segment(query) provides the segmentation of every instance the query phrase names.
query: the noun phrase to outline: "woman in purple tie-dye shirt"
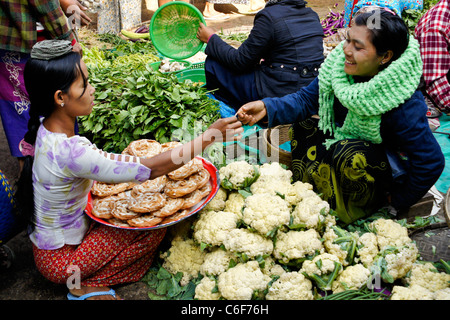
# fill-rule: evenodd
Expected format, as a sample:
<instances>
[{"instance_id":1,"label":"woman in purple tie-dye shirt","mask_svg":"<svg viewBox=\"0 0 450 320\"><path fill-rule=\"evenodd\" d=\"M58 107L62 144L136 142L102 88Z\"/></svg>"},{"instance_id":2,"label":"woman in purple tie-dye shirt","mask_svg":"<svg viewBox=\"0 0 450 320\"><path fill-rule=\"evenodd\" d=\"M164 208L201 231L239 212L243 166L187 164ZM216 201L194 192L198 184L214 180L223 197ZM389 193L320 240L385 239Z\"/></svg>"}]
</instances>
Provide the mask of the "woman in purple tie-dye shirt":
<instances>
[{"instance_id":1,"label":"woman in purple tie-dye shirt","mask_svg":"<svg viewBox=\"0 0 450 320\"><path fill-rule=\"evenodd\" d=\"M165 229L146 231L137 231L113 228L95 223L84 214L89 192L95 180L109 183L132 182L137 183L163 175L180 167L215 141L222 141L243 131L241 123L234 117L220 119L214 123L201 135L188 143L150 158L141 158L125 155L107 153L97 148L88 139L75 134L74 125L77 117L91 114L95 89L89 84L87 68L79 53L72 52L69 41L58 41L40 42L34 46L25 69L25 82L31 103L29 129L22 145L26 158L17 194L21 214L29 217L30 233L36 265L42 274L55 283L68 284L73 272L79 270L80 286L69 286L69 299L112 299L118 297L107 286L139 280L149 268L157 248L165 233Z\"/></svg>"}]
</instances>

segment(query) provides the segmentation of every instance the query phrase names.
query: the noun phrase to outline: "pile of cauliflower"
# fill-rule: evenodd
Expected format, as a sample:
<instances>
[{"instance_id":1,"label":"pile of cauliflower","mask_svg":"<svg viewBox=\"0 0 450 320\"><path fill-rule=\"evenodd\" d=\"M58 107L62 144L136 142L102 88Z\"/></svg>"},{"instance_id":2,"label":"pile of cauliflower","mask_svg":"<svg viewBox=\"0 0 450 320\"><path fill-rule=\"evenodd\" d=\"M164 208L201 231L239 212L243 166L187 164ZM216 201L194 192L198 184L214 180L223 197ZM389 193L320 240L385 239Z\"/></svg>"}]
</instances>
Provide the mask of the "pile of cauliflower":
<instances>
[{"instance_id":1,"label":"pile of cauliflower","mask_svg":"<svg viewBox=\"0 0 450 320\"><path fill-rule=\"evenodd\" d=\"M183 272L182 286L194 279L201 279L195 288L195 300L245 300L256 299L279 300L313 300L321 296L317 292L336 293L351 289L361 289L364 285L372 288L386 284L393 286L391 299L400 300L423 299L450 299L450 274L437 272L431 263L424 264L418 260L419 253L415 243L408 236L407 229L394 220L381 218L370 222L368 232L350 232L339 226L327 202L323 201L310 184L301 182L292 183L292 172L275 162L256 166L243 161L236 161L218 170L222 185L216 195L197 215L174 226L169 229L170 248L161 255L164 268L171 273Z\"/></svg>"}]
</instances>

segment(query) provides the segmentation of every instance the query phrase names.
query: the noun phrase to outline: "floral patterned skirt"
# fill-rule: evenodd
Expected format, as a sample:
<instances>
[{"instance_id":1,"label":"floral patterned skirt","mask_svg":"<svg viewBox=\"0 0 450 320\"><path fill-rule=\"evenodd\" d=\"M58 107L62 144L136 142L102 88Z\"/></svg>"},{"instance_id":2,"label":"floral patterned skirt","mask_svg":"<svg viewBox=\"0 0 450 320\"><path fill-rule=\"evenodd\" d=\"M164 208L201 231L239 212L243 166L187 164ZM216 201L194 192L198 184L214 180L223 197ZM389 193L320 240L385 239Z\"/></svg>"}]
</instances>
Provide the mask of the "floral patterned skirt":
<instances>
[{"instance_id":1,"label":"floral patterned skirt","mask_svg":"<svg viewBox=\"0 0 450 320\"><path fill-rule=\"evenodd\" d=\"M33 250L36 266L43 276L54 283L70 285L76 285L77 281L82 286L89 286L93 287L108 286L139 281L149 269L152 263L158 247L165 236L166 228L149 231L143 231L127 230L109 227L94 222L80 245L67 245L55 250L43 250L33 245Z\"/></svg>"},{"instance_id":2,"label":"floral patterned skirt","mask_svg":"<svg viewBox=\"0 0 450 320\"><path fill-rule=\"evenodd\" d=\"M327 150L323 144L328 137L318 127L318 119L309 119L293 125L292 150L292 168L294 180L311 183L317 193L321 194L323 199L329 203L331 208L335 211L341 221L345 223L350 223L358 219L372 214L386 203L387 188L392 178L390 166L383 147L365 141L348 139L340 141L334 144Z\"/></svg>"}]
</instances>

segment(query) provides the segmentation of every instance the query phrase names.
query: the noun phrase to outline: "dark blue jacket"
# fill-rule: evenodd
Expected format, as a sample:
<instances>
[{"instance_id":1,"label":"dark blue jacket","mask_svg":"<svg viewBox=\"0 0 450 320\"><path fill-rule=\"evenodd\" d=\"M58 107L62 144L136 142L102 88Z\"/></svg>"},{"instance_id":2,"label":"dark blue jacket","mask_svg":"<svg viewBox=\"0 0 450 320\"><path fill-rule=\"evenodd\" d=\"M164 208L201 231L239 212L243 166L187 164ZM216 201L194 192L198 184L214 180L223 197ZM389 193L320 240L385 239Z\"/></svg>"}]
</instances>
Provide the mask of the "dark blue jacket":
<instances>
[{"instance_id":1,"label":"dark blue jacket","mask_svg":"<svg viewBox=\"0 0 450 320\"><path fill-rule=\"evenodd\" d=\"M421 91L416 91L407 101L398 107L384 114L381 121L380 132L385 148L395 154L402 153L405 157L403 169L407 172L402 181L392 184L391 190L387 190L391 193L392 206L397 209L407 209L423 197L439 178L445 166L445 159L440 146L431 131L426 116L427 108ZM301 89L297 92L281 98L269 98L263 99L268 113L269 127L298 122L318 113L319 103L318 104L319 92L318 78L308 86ZM344 121L348 110L335 98L334 107L336 125L340 127Z\"/></svg>"},{"instance_id":2,"label":"dark blue jacket","mask_svg":"<svg viewBox=\"0 0 450 320\"><path fill-rule=\"evenodd\" d=\"M306 2L302 0L282 0L274 4L269 4L255 16L254 25L248 37L237 50L225 42L217 35L213 35L208 42L205 52L208 56L213 58L229 69L236 72L247 72L255 70L256 82L256 87L260 97L279 97L289 93L295 92L300 88L310 83L317 75L317 69L324 60L323 51L323 30L318 15L310 8L305 7ZM260 64L261 59L265 60Z\"/></svg>"}]
</instances>

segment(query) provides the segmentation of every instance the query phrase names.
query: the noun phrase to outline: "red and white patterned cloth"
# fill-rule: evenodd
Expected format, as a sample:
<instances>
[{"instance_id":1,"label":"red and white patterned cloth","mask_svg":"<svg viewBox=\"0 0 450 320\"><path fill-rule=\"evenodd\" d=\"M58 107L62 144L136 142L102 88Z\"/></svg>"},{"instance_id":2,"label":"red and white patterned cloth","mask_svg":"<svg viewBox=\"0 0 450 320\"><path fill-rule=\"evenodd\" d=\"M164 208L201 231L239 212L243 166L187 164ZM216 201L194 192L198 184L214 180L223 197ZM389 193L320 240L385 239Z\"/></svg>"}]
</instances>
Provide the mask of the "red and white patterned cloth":
<instances>
[{"instance_id":1,"label":"red and white patterned cloth","mask_svg":"<svg viewBox=\"0 0 450 320\"><path fill-rule=\"evenodd\" d=\"M450 85L449 81L450 59L450 0L441 0L425 14L420 20L415 29L415 36L419 43L424 67L423 71L423 75L426 86L426 90L429 95L434 101L440 110L446 113L450 113Z\"/></svg>"},{"instance_id":2,"label":"red and white patterned cloth","mask_svg":"<svg viewBox=\"0 0 450 320\"><path fill-rule=\"evenodd\" d=\"M40 249L33 244L33 250L35 262L38 269L43 276L54 283L65 284L72 275L75 266L80 272L80 286L100 287L139 281L146 273L151 266L158 247L166 232L166 228L149 231L140 231L120 229L106 226L94 222L80 245L67 245L55 250Z\"/></svg>"}]
</instances>

